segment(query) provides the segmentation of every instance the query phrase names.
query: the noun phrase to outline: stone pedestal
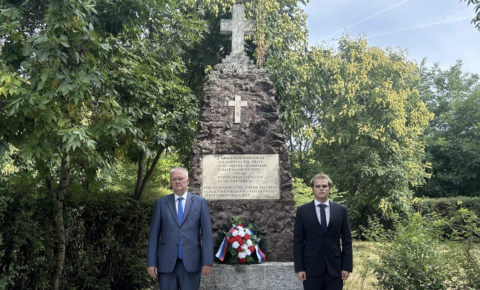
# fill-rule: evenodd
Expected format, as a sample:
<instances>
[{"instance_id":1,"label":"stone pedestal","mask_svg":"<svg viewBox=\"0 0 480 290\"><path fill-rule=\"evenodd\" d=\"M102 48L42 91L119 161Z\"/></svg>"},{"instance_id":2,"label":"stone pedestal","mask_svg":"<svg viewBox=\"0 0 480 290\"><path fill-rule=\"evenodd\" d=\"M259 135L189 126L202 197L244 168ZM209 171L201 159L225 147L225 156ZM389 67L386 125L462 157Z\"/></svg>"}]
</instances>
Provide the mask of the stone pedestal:
<instances>
[{"instance_id":1,"label":"stone pedestal","mask_svg":"<svg viewBox=\"0 0 480 290\"><path fill-rule=\"evenodd\" d=\"M244 223L254 223L260 230L259 235L266 237L266 246L265 253L268 261L276 261L280 262L293 261L292 243L295 204L292 190L289 157L289 152L285 144L285 137L274 97L275 91L267 73L263 70L254 65L241 65L233 63L223 63L215 66L204 86L203 101L197 134L194 141L194 157L191 165L190 180L190 190L195 194L203 195L202 166L203 156L214 154L235 154L249 156L253 154L272 154L278 156L278 188L279 194L277 199L262 199L262 192L259 193L259 199L248 199L216 200L207 198L211 216L214 238L220 229L228 225L229 220L234 214L243 217ZM243 102L243 105L233 106L234 101Z\"/></svg>"},{"instance_id":2,"label":"stone pedestal","mask_svg":"<svg viewBox=\"0 0 480 290\"><path fill-rule=\"evenodd\" d=\"M258 290L303 290L302 282L299 280L294 272L293 262L268 262L259 264L247 266L245 273L236 273L234 266L226 265L219 265L215 264L212 273L208 276L202 278L200 290L227 289Z\"/></svg>"},{"instance_id":3,"label":"stone pedestal","mask_svg":"<svg viewBox=\"0 0 480 290\"><path fill-rule=\"evenodd\" d=\"M293 262L267 262L254 265L249 265L245 268L245 272L240 273L236 272L234 266L214 263L212 274L206 276L202 276L199 290L228 290L232 289L253 290L303 290L303 285L294 272L294 267ZM151 290L159 290L157 279L152 283Z\"/></svg>"}]
</instances>

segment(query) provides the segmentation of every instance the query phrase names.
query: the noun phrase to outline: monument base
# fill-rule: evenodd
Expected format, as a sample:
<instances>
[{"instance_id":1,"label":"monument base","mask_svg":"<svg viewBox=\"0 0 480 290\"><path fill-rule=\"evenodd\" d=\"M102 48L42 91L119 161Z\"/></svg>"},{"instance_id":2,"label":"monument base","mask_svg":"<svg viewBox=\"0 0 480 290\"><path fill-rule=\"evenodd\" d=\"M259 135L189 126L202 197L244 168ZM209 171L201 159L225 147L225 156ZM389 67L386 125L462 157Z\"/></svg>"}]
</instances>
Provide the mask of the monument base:
<instances>
[{"instance_id":1,"label":"monument base","mask_svg":"<svg viewBox=\"0 0 480 290\"><path fill-rule=\"evenodd\" d=\"M245 272L239 273L235 271L235 267L231 265L219 264L214 264L212 273L206 277L202 277L200 290L225 289L260 290L299 290L303 289L302 282L296 277L293 262L265 262L260 264L249 265L245 267Z\"/></svg>"},{"instance_id":2,"label":"monument base","mask_svg":"<svg viewBox=\"0 0 480 290\"><path fill-rule=\"evenodd\" d=\"M212 273L206 277L202 276L200 290L212 290L216 289L223 290L230 289L253 290L303 290L303 285L294 272L294 266L293 262L266 262L259 264L245 266L245 272L237 273L234 266L216 263L214 264ZM158 290L159 287L156 279L150 290Z\"/></svg>"}]
</instances>

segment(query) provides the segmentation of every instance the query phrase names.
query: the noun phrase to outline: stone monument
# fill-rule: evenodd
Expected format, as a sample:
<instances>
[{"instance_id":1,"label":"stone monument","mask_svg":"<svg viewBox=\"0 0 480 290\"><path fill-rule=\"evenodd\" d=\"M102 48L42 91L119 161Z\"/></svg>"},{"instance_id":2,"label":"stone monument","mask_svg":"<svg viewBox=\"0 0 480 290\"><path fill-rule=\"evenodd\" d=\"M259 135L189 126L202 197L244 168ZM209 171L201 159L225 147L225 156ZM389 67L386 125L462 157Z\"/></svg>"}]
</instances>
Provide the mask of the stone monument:
<instances>
[{"instance_id":1,"label":"stone monument","mask_svg":"<svg viewBox=\"0 0 480 290\"><path fill-rule=\"evenodd\" d=\"M232 53L213 69L204 86L201 112L194 144L194 157L191 165L190 180L190 191L206 198L210 208L214 238L220 229L226 226L233 215L242 216L244 223L254 223L260 230L260 235L266 238L266 253L267 261L282 262L293 261L292 240L295 207L291 181L289 153L285 143L284 129L279 117L275 96L274 86L265 70L258 67L246 56L244 48L244 36L252 33L255 24L244 19L244 5L233 5L232 20L221 20L221 33L232 34ZM293 276L293 265L290 271Z\"/></svg>"}]
</instances>

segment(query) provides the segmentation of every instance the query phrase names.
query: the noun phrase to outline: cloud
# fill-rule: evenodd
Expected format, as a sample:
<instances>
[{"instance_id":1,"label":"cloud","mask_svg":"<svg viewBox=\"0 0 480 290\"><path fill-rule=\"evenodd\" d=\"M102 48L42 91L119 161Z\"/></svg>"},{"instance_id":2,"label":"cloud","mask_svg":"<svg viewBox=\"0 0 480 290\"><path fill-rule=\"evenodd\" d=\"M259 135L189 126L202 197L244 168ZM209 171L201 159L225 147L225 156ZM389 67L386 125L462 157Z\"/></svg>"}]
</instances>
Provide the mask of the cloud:
<instances>
[{"instance_id":1,"label":"cloud","mask_svg":"<svg viewBox=\"0 0 480 290\"><path fill-rule=\"evenodd\" d=\"M402 1L397 3L387 8L375 13L360 20L354 23L347 26L343 29L336 31L327 36L322 38L321 40L328 39L338 34L343 32L348 29L358 25L372 18L384 13L397 7L411 0L404 0Z\"/></svg>"},{"instance_id":2,"label":"cloud","mask_svg":"<svg viewBox=\"0 0 480 290\"><path fill-rule=\"evenodd\" d=\"M430 23L419 24L411 27L400 29L394 30L376 34L368 35L367 38L370 39L377 37L386 36L392 35L404 32L412 31L423 28L428 28L432 27L451 23L461 21L474 18L470 15L468 16L463 16L452 18L445 19L438 21L428 22Z\"/></svg>"}]
</instances>

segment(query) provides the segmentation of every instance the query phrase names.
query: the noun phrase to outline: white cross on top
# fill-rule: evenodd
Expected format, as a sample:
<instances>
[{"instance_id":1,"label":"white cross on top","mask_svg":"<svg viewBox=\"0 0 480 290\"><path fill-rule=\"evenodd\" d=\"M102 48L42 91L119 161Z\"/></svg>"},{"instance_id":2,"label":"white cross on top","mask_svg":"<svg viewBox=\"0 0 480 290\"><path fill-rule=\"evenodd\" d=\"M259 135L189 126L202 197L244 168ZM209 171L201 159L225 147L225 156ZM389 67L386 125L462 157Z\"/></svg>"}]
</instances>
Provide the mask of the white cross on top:
<instances>
[{"instance_id":1,"label":"white cross on top","mask_svg":"<svg viewBox=\"0 0 480 290\"><path fill-rule=\"evenodd\" d=\"M244 35L252 35L254 26L252 21L244 20L245 8L243 4L234 4L233 7L232 20L221 19L220 28L220 34L232 34L232 54L244 52Z\"/></svg>"},{"instance_id":2,"label":"white cross on top","mask_svg":"<svg viewBox=\"0 0 480 290\"><path fill-rule=\"evenodd\" d=\"M234 123L241 123L241 107L246 107L248 106L248 102L246 101L242 101L240 95L235 95L235 99L234 101L230 101L228 102L228 106L232 106L235 108L234 111Z\"/></svg>"}]
</instances>

